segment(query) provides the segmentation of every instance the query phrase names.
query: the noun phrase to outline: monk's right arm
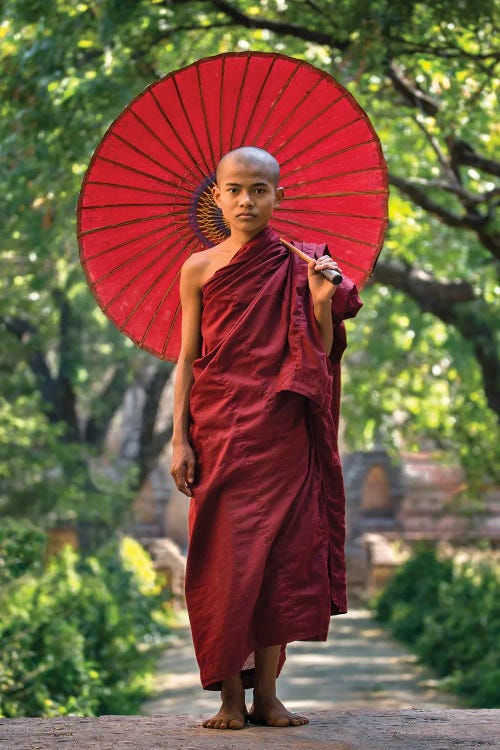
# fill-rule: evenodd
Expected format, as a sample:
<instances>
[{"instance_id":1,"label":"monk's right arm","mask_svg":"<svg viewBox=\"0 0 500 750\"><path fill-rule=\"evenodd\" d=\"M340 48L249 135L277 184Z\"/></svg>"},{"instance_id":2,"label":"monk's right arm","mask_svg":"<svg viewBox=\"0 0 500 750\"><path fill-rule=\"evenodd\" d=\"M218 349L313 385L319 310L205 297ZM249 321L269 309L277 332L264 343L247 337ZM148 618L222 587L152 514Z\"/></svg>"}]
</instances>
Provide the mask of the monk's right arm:
<instances>
[{"instance_id":1,"label":"monk's right arm","mask_svg":"<svg viewBox=\"0 0 500 750\"><path fill-rule=\"evenodd\" d=\"M190 394L193 381L193 361L201 355L201 292L198 280L198 265L189 258L184 265L181 272L180 285L180 291L182 310L182 337L181 350L177 366L174 388L174 411L172 444L173 448L171 473L179 490L188 496L192 496L191 487L194 477L196 458L189 440L190 411L189 410Z\"/></svg>"}]
</instances>

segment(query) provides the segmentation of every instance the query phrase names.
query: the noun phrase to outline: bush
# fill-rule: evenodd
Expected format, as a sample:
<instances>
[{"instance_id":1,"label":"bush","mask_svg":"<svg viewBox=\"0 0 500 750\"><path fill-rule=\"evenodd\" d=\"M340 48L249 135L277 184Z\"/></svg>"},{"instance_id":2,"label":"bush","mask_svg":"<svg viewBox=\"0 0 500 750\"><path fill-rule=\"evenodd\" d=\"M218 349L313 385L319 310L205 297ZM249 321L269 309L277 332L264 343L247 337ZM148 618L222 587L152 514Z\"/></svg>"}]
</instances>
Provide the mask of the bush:
<instances>
[{"instance_id":1,"label":"bush","mask_svg":"<svg viewBox=\"0 0 500 750\"><path fill-rule=\"evenodd\" d=\"M4 590L5 586L13 580L29 571L36 572L41 572L46 539L46 533L27 520L21 520L10 518L4 518L0 524L0 592Z\"/></svg>"},{"instance_id":2,"label":"bush","mask_svg":"<svg viewBox=\"0 0 500 750\"><path fill-rule=\"evenodd\" d=\"M491 553L485 555L474 553L441 559L433 549L419 548L411 558L400 568L384 590L372 602L376 619L386 623L396 637L410 644L423 662L429 664L442 678L442 686L461 694L471 706L487 708L500 706L500 641L498 635L500 631L500 566Z\"/></svg>"},{"instance_id":3,"label":"bush","mask_svg":"<svg viewBox=\"0 0 500 750\"><path fill-rule=\"evenodd\" d=\"M147 553L132 539L113 540L96 555L84 559L67 546L42 569L40 565L41 538L31 526L19 521L10 526L12 536L7 556L2 546L4 578L11 579L0 595L2 618L0 625L0 716L10 718L24 716L52 716L66 714L89 716L111 713L119 714L134 713L148 694L148 681L162 637L169 629L156 576ZM25 561L18 541L32 539Z\"/></svg>"}]
</instances>

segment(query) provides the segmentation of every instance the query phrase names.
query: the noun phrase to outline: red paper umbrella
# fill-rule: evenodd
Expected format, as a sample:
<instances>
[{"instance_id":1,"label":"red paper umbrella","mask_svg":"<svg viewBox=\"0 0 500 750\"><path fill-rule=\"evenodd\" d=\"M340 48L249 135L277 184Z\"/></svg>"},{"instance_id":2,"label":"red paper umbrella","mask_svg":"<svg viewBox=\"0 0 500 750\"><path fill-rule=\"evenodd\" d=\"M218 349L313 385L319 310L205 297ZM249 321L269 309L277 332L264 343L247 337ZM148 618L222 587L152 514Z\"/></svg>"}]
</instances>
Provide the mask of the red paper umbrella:
<instances>
[{"instance_id":1,"label":"red paper umbrella","mask_svg":"<svg viewBox=\"0 0 500 750\"><path fill-rule=\"evenodd\" d=\"M271 224L284 238L328 243L331 254L360 288L369 276L381 248L387 221L387 171L379 141L369 119L350 93L328 74L303 61L272 53L226 53L202 60L164 77L135 98L111 125L96 150L84 179L78 205L78 232L81 260L90 286L102 309L117 327L141 347L159 357L175 361L179 355L181 335L178 282L181 266L190 254L224 240L229 232L211 194L217 163L226 152L242 145L258 146L272 153L280 164L285 197Z\"/></svg>"}]
</instances>

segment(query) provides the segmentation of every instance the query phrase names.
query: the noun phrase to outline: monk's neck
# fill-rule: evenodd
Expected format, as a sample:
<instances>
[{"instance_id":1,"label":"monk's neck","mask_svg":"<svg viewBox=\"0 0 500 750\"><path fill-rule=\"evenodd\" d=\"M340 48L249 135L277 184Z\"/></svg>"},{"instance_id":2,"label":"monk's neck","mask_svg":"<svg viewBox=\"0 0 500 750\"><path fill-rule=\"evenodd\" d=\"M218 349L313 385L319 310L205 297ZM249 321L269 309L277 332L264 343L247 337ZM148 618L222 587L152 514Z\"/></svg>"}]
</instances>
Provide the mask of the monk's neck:
<instances>
[{"instance_id":1,"label":"monk's neck","mask_svg":"<svg viewBox=\"0 0 500 750\"><path fill-rule=\"evenodd\" d=\"M270 231L269 225L260 229L256 232L252 233L244 232L232 229L229 239L232 247L237 250L255 238Z\"/></svg>"}]
</instances>

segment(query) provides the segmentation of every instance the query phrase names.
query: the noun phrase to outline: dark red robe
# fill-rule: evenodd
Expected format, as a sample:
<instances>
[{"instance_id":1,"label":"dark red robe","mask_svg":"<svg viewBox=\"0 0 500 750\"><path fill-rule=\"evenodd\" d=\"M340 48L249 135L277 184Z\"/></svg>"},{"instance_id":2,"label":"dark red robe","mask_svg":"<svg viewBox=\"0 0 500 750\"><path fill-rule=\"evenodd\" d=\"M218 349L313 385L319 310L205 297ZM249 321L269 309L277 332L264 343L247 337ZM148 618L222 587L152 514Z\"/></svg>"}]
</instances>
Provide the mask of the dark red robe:
<instances>
[{"instance_id":1,"label":"dark red robe","mask_svg":"<svg viewBox=\"0 0 500 750\"><path fill-rule=\"evenodd\" d=\"M254 649L281 644L278 675L285 660L286 643L298 640L327 640L330 615L347 612L344 549L345 524L344 491L337 442L340 383L339 362L346 345L343 318L355 316L361 304L354 285L346 278L333 298L334 346L329 359L325 354L307 282L307 264L282 246L277 235L269 226L238 250L229 263L217 271L203 286L201 329L203 344L202 356L193 362L194 379L190 399L190 439L198 460L190 511L190 536L186 575L186 599L202 684L205 689L220 689L221 681L241 671L244 687L253 687ZM326 246L305 244L302 249L317 258L326 253Z\"/></svg>"}]
</instances>

